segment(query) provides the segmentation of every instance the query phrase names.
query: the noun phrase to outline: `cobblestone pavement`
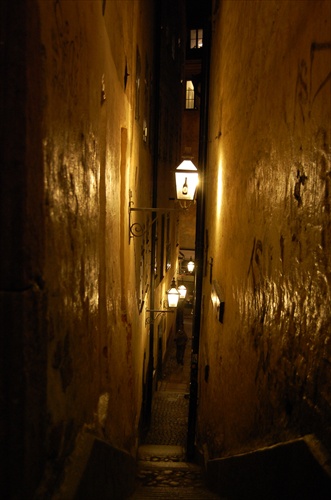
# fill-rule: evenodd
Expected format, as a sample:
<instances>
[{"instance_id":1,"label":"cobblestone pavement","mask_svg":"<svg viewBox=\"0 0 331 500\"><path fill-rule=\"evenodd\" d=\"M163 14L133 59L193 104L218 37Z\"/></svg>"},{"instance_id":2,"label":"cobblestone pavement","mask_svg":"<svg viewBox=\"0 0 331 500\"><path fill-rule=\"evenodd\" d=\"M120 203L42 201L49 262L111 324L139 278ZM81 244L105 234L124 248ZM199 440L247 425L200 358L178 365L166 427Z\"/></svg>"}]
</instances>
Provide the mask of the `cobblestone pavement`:
<instances>
[{"instance_id":1,"label":"cobblestone pavement","mask_svg":"<svg viewBox=\"0 0 331 500\"><path fill-rule=\"evenodd\" d=\"M159 445L143 445L139 448L138 459L137 489L130 500L141 500L151 498L177 499L206 500L215 500L221 498L206 488L204 473L202 468L196 464L185 462L185 448L181 446Z\"/></svg>"},{"instance_id":2,"label":"cobblestone pavement","mask_svg":"<svg viewBox=\"0 0 331 500\"><path fill-rule=\"evenodd\" d=\"M175 445L186 446L186 437L188 422L188 397L181 393L165 392L159 392L154 396L151 427L144 441L145 444Z\"/></svg>"},{"instance_id":3,"label":"cobblestone pavement","mask_svg":"<svg viewBox=\"0 0 331 500\"><path fill-rule=\"evenodd\" d=\"M184 365L177 365L176 356L175 342L170 340L169 350L167 354L167 359L163 371L163 377L158 383L158 389L153 396L151 426L144 440L144 444L154 444L186 446L188 419L189 393L190 369L191 343L191 335L192 323L191 319L186 319L184 325L189 338L186 349L184 359Z\"/></svg>"},{"instance_id":4,"label":"cobblestone pavement","mask_svg":"<svg viewBox=\"0 0 331 500\"><path fill-rule=\"evenodd\" d=\"M196 465L183 462L161 461L156 461L149 464L144 463L140 469L137 477L140 486L136 493L135 500L146 498L165 498L170 499L174 498L217 499L219 497L206 489L202 469Z\"/></svg>"},{"instance_id":5,"label":"cobblestone pavement","mask_svg":"<svg viewBox=\"0 0 331 500\"><path fill-rule=\"evenodd\" d=\"M202 468L194 464L183 462L185 453L184 449L180 447L164 447L161 449L154 445L148 448L139 464L139 469L137 478L141 486L157 486L182 487L203 487L204 481ZM166 450L169 449L168 455Z\"/></svg>"},{"instance_id":6,"label":"cobblestone pavement","mask_svg":"<svg viewBox=\"0 0 331 500\"><path fill-rule=\"evenodd\" d=\"M191 343L191 318L186 318L183 323L189 338L186 349L183 366L176 363L175 343L170 339L169 350L163 372L163 377L158 384L158 388L153 399L151 425L148 433L138 451L138 463L137 488L131 500L155 499L159 498L168 499L215 500L221 498L206 488L204 480L204 470L196 464L185 462L188 419L190 369Z\"/></svg>"}]
</instances>

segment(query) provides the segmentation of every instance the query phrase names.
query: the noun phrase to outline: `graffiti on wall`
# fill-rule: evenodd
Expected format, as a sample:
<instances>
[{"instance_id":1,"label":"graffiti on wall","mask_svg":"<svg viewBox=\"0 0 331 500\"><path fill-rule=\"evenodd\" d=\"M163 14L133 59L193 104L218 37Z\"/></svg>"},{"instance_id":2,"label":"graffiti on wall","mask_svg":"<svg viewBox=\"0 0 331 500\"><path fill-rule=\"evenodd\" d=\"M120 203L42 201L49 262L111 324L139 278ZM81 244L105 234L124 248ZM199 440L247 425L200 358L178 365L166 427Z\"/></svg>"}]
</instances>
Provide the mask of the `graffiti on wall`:
<instances>
[{"instance_id":1,"label":"graffiti on wall","mask_svg":"<svg viewBox=\"0 0 331 500\"><path fill-rule=\"evenodd\" d=\"M294 127L297 122L297 116L298 114L304 124L311 116L313 109L318 97L322 94L322 92L331 81L331 42L325 43L312 43L310 53L310 63L303 59L299 63L296 83L295 96L295 106Z\"/></svg>"}]
</instances>

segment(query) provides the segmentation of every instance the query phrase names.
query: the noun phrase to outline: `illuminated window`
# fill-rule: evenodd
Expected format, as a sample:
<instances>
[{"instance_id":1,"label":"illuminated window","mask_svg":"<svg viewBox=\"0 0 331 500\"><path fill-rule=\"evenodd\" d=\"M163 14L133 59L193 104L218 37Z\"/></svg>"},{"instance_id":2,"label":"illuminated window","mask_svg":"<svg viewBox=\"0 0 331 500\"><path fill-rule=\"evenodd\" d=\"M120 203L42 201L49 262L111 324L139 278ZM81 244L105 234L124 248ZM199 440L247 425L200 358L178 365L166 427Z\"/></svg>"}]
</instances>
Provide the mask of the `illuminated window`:
<instances>
[{"instance_id":1,"label":"illuminated window","mask_svg":"<svg viewBox=\"0 0 331 500\"><path fill-rule=\"evenodd\" d=\"M186 83L186 93L185 108L188 109L194 109L195 107L195 97L194 86L192 80L187 80Z\"/></svg>"},{"instance_id":2,"label":"illuminated window","mask_svg":"<svg viewBox=\"0 0 331 500\"><path fill-rule=\"evenodd\" d=\"M202 48L203 44L203 29L192 29L194 30L190 30L190 49L197 49Z\"/></svg>"}]
</instances>

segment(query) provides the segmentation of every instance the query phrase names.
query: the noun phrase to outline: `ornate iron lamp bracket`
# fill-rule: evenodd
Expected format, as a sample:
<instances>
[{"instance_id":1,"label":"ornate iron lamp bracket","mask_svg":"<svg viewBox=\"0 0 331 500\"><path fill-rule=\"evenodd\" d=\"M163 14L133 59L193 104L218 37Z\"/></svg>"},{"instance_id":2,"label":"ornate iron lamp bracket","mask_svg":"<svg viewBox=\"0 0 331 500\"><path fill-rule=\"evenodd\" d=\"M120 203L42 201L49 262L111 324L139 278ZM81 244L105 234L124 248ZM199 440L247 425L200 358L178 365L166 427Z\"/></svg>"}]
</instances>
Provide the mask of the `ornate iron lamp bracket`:
<instances>
[{"instance_id":1,"label":"ornate iron lamp bracket","mask_svg":"<svg viewBox=\"0 0 331 500\"><path fill-rule=\"evenodd\" d=\"M154 324L154 323L156 319L164 314L169 313L174 313L174 310L168 309L170 310L155 310L147 309L146 312L156 313L156 315L150 316L145 320L145 325L150 324Z\"/></svg>"}]
</instances>

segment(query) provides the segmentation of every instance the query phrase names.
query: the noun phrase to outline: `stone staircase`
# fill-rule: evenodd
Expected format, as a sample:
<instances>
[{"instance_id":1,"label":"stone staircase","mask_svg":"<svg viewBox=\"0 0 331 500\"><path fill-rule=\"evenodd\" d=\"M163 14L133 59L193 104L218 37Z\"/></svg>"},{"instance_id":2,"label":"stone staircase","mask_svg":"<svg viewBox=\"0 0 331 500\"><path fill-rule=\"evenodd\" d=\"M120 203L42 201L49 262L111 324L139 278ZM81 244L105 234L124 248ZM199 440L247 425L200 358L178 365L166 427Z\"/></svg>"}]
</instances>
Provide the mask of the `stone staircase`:
<instances>
[{"instance_id":1,"label":"stone staircase","mask_svg":"<svg viewBox=\"0 0 331 500\"><path fill-rule=\"evenodd\" d=\"M139 448L138 457L137 487L135 492L129 500L164 499L216 500L220 500L220 496L207 489L205 482L204 471L200 466L191 463L185 462L185 449L180 446L152 445L144 445Z\"/></svg>"}]
</instances>

